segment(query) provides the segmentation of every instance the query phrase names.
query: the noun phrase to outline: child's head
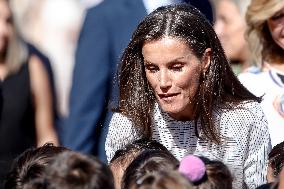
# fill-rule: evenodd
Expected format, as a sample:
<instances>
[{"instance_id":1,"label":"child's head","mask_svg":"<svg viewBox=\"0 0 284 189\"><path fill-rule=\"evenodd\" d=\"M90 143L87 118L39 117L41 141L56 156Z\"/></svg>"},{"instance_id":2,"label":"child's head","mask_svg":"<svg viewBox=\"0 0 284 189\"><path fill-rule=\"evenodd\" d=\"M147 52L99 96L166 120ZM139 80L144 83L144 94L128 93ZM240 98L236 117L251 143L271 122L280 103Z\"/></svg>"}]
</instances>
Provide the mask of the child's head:
<instances>
[{"instance_id":1,"label":"child's head","mask_svg":"<svg viewBox=\"0 0 284 189\"><path fill-rule=\"evenodd\" d=\"M131 189L193 189L193 187L191 183L182 175L177 171L171 170L167 171L161 171L147 174L142 177L135 183L129 188Z\"/></svg>"},{"instance_id":2,"label":"child's head","mask_svg":"<svg viewBox=\"0 0 284 189\"><path fill-rule=\"evenodd\" d=\"M284 141L273 147L273 148L269 154L268 159L269 160L268 167L267 178L268 182L274 182L278 176L281 171L284 164Z\"/></svg>"},{"instance_id":3,"label":"child's head","mask_svg":"<svg viewBox=\"0 0 284 189\"><path fill-rule=\"evenodd\" d=\"M38 148L34 148L28 149L21 154L14 160L10 171L7 176L7 178L5 184L5 189L21 189L27 184L33 180L38 178L42 178L44 175L44 171L47 166L55 159L57 155L65 151L69 151L66 148L53 146L52 144L46 144L43 146Z\"/></svg>"},{"instance_id":4,"label":"child's head","mask_svg":"<svg viewBox=\"0 0 284 189\"><path fill-rule=\"evenodd\" d=\"M116 152L114 156L110 162L109 166L113 173L114 177L115 187L116 189L120 189L121 179L124 173L124 172L130 163L136 158L138 154L145 150L153 149L156 150L169 151L163 145L158 142L154 140L144 139L139 139L125 146L124 148L117 151Z\"/></svg>"},{"instance_id":5,"label":"child's head","mask_svg":"<svg viewBox=\"0 0 284 189\"><path fill-rule=\"evenodd\" d=\"M146 150L142 152L141 152L130 164L125 171L124 175L123 176L121 184L121 188L126 189L130 189L133 184L134 184L141 178L145 175L149 173L152 173L162 171L167 171L174 170L178 167L179 163L179 162L169 151L155 150Z\"/></svg>"},{"instance_id":6,"label":"child's head","mask_svg":"<svg viewBox=\"0 0 284 189\"><path fill-rule=\"evenodd\" d=\"M206 188L225 189L232 189L232 186L233 178L230 172L230 171L226 165L220 161L214 160L216 161L213 161L205 162L206 167L206 171L207 179L205 182L201 183L199 188Z\"/></svg>"},{"instance_id":7,"label":"child's head","mask_svg":"<svg viewBox=\"0 0 284 189\"><path fill-rule=\"evenodd\" d=\"M45 178L36 178L38 179L34 179L28 183L24 185L25 186L21 189L47 189L48 183L47 183Z\"/></svg>"},{"instance_id":8,"label":"child's head","mask_svg":"<svg viewBox=\"0 0 284 189\"><path fill-rule=\"evenodd\" d=\"M204 157L200 157L189 155L191 156L187 156L181 160L180 164L179 171L187 177L193 184L197 189L212 189L210 188L219 189L232 189L232 185L233 179L231 174L228 168L225 164L220 161L212 161Z\"/></svg>"},{"instance_id":9,"label":"child's head","mask_svg":"<svg viewBox=\"0 0 284 189\"><path fill-rule=\"evenodd\" d=\"M71 152L65 152L59 155L55 160L46 170L46 181L48 184L47 189L71 189L69 188L76 189L114 189L113 178L112 174L108 167L103 163L96 158L87 156L79 153L69 151Z\"/></svg>"}]
</instances>

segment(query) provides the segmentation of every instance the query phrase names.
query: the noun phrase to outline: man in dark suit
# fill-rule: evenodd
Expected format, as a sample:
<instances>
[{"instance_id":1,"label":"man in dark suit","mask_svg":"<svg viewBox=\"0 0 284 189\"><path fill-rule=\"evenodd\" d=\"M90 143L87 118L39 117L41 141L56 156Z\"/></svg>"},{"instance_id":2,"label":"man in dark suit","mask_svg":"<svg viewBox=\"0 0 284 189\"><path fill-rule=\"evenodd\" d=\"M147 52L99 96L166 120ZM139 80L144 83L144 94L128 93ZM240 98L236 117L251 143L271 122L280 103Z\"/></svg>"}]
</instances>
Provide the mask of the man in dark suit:
<instances>
[{"instance_id":1,"label":"man in dark suit","mask_svg":"<svg viewBox=\"0 0 284 189\"><path fill-rule=\"evenodd\" d=\"M106 0L99 5L88 10L82 30L80 34L76 55L76 59L73 78L73 82L70 97L70 108L69 117L66 122L63 140L63 145L75 150L85 153L99 154L100 160L106 160L104 149L104 143L110 119L112 114L108 108L108 104L111 99L117 98L118 94L118 90L113 84L113 78L117 70L117 65L124 48L126 47L130 39L132 33L140 21L151 11L150 9L154 7L151 3L157 5L158 1L148 0ZM177 1L161 0L159 6L171 3L178 3Z\"/></svg>"}]
</instances>

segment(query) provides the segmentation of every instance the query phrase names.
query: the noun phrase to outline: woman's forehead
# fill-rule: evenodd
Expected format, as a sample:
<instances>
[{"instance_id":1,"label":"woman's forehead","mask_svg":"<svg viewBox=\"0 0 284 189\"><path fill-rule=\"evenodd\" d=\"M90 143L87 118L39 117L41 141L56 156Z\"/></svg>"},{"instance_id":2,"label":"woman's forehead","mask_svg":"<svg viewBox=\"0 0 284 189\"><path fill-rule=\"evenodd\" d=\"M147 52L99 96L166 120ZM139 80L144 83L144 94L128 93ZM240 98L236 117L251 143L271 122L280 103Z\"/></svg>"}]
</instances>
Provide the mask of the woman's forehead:
<instances>
[{"instance_id":1,"label":"woman's forehead","mask_svg":"<svg viewBox=\"0 0 284 189\"><path fill-rule=\"evenodd\" d=\"M177 54L181 55L188 54L192 52L188 45L182 40L180 40L176 38L169 37L165 37L158 40L150 41L145 42L142 48L142 54L145 55L145 54L149 55L153 55L157 53L167 53L162 55L165 56L173 54Z\"/></svg>"}]
</instances>

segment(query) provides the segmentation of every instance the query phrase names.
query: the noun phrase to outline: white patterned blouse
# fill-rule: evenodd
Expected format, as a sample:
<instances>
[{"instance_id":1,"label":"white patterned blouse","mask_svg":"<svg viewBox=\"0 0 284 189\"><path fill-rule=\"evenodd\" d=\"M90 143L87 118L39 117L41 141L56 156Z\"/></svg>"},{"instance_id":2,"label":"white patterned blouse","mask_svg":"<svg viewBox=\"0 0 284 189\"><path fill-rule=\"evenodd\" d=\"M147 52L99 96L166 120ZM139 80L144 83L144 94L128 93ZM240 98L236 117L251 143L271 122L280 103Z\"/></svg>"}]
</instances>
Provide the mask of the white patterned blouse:
<instances>
[{"instance_id":1,"label":"white patterned blouse","mask_svg":"<svg viewBox=\"0 0 284 189\"><path fill-rule=\"evenodd\" d=\"M234 110L214 111L214 122L218 124L223 139L221 145L216 144L199 139L195 136L194 121L188 121L184 122L175 120L166 113L161 111L156 103L154 110L154 115L152 116L153 128L152 138L163 144L176 158L180 159L189 154L201 155L214 160L219 160L225 163L229 168L234 177L233 186L236 189L246 188L253 189L266 182L267 161L268 155L271 149L270 138L267 126L267 122L259 103L255 102L248 102L238 105ZM119 113L114 113L110 124L105 147L108 161L110 161L116 150L123 148L127 144L141 137L141 134L128 118Z\"/></svg>"}]
</instances>

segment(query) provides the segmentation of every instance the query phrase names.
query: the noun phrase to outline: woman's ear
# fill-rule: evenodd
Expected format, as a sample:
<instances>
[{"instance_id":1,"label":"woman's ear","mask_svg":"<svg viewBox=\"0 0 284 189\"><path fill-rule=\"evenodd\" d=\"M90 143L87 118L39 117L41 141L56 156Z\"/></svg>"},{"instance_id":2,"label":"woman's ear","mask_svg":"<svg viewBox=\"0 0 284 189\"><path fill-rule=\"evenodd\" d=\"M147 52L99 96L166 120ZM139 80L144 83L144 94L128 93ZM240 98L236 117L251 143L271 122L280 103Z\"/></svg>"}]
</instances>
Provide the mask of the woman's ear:
<instances>
[{"instance_id":1,"label":"woman's ear","mask_svg":"<svg viewBox=\"0 0 284 189\"><path fill-rule=\"evenodd\" d=\"M212 52L211 48L207 48L204 53L202 60L203 69L203 73L205 74L209 67L211 62L211 56Z\"/></svg>"}]
</instances>

